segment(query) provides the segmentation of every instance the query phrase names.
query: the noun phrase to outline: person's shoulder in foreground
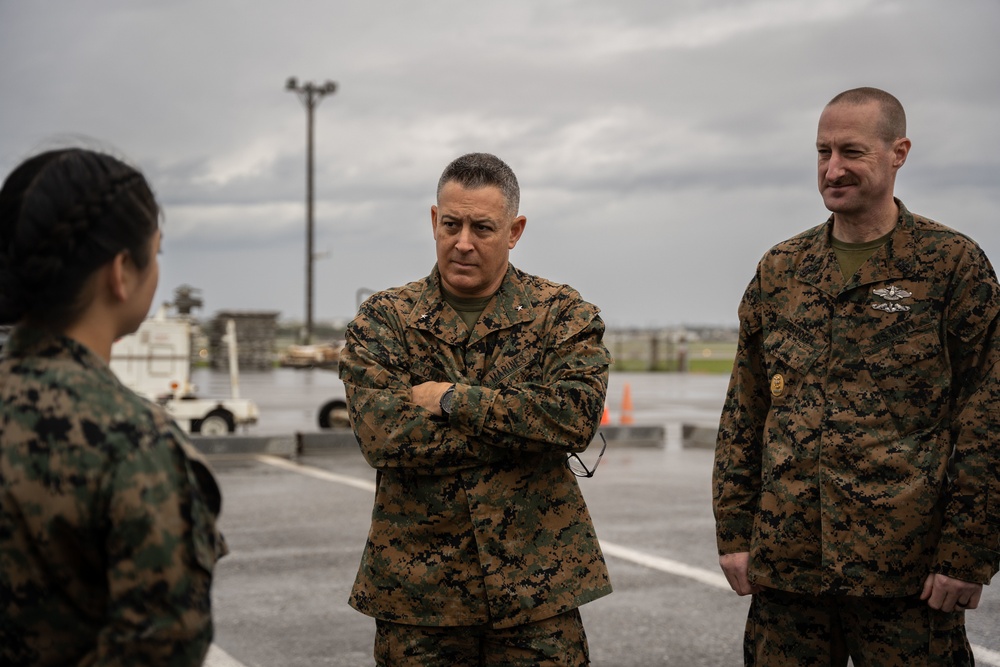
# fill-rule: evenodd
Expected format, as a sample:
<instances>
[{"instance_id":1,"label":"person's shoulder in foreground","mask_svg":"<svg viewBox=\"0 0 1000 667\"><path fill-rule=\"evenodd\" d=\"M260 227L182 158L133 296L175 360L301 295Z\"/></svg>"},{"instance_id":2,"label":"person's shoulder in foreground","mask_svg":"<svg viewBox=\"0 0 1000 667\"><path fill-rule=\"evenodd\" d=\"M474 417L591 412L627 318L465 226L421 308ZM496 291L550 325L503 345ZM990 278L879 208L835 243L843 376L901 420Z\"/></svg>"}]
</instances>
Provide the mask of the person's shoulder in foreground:
<instances>
[{"instance_id":1,"label":"person's shoulder in foreground","mask_svg":"<svg viewBox=\"0 0 1000 667\"><path fill-rule=\"evenodd\" d=\"M193 665L202 661L212 638L210 591L213 567L226 547L215 525L222 497L207 464L162 410L122 386L108 366L112 341L136 329L148 311L158 279L159 210L148 184L138 170L111 156L84 149L62 149L30 157L9 175L0 191L0 322L17 324L0 357L0 562L0 655L6 665L104 664Z\"/></svg>"}]
</instances>

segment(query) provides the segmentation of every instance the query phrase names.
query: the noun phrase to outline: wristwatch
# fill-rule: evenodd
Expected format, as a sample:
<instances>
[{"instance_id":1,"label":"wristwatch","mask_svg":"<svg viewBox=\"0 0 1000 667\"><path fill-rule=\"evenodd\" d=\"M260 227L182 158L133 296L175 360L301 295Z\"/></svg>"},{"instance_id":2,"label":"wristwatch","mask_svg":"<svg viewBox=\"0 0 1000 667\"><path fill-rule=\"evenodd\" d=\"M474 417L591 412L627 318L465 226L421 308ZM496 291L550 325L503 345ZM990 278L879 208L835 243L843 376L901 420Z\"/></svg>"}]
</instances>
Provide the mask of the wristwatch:
<instances>
[{"instance_id":1,"label":"wristwatch","mask_svg":"<svg viewBox=\"0 0 1000 667\"><path fill-rule=\"evenodd\" d=\"M453 383L444 393L441 398L439 403L441 411L445 415L449 415L451 414L453 402L455 385Z\"/></svg>"}]
</instances>

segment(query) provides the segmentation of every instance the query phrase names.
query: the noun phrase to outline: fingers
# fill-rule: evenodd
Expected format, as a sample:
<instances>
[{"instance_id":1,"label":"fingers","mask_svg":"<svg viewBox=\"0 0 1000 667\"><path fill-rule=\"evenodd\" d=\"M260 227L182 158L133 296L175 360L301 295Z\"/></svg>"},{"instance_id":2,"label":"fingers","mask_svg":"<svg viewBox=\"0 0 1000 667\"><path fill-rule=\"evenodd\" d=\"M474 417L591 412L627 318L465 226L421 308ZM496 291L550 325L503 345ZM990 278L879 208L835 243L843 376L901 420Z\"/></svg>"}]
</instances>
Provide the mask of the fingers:
<instances>
[{"instance_id":1,"label":"fingers","mask_svg":"<svg viewBox=\"0 0 1000 667\"><path fill-rule=\"evenodd\" d=\"M932 574L925 581L924 589L921 595L921 600L926 600L931 608L948 613L977 608L982 594L982 585L966 582L940 574Z\"/></svg>"},{"instance_id":2,"label":"fingers","mask_svg":"<svg viewBox=\"0 0 1000 667\"><path fill-rule=\"evenodd\" d=\"M738 595L743 596L760 592L763 588L751 583L748 576L749 568L749 552L743 552L720 555L720 566L731 587Z\"/></svg>"},{"instance_id":3,"label":"fingers","mask_svg":"<svg viewBox=\"0 0 1000 667\"><path fill-rule=\"evenodd\" d=\"M956 611L975 609L978 608L982 592L981 586L978 591L973 594L967 601L960 598L956 603Z\"/></svg>"},{"instance_id":4,"label":"fingers","mask_svg":"<svg viewBox=\"0 0 1000 667\"><path fill-rule=\"evenodd\" d=\"M921 594L919 600L928 600L931 595L933 588L933 579L934 575L931 574L926 577Z\"/></svg>"}]
</instances>

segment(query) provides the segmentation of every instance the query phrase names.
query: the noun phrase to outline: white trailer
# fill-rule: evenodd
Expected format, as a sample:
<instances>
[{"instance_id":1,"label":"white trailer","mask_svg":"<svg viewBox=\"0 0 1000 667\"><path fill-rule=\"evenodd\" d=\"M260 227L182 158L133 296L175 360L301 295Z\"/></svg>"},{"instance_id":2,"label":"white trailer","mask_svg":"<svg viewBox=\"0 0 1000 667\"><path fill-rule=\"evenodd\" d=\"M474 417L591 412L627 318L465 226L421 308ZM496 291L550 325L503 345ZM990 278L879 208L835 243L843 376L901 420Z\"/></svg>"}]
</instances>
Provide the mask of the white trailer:
<instances>
[{"instance_id":1,"label":"white trailer","mask_svg":"<svg viewBox=\"0 0 1000 667\"><path fill-rule=\"evenodd\" d=\"M186 432L208 435L221 435L234 432L238 426L256 423L259 415L257 406L252 400L239 398L235 327L231 320L226 328L229 341L232 396L227 398L203 398L196 396L195 389L190 382L191 324L187 319L169 319L162 308L155 317L145 320L136 332L119 339L113 346L110 366L124 384L138 393L164 406L171 415Z\"/></svg>"}]
</instances>

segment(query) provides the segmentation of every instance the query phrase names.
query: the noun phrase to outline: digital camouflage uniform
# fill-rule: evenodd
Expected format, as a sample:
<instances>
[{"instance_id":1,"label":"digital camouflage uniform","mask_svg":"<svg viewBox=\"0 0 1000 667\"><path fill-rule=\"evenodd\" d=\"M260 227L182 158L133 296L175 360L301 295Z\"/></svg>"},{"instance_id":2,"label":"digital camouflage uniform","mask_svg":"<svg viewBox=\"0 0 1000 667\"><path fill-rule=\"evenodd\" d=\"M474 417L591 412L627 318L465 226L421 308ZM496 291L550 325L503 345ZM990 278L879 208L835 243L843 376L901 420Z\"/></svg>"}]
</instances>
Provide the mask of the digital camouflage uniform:
<instances>
[{"instance_id":1,"label":"digital camouflage uniform","mask_svg":"<svg viewBox=\"0 0 1000 667\"><path fill-rule=\"evenodd\" d=\"M740 305L740 343L720 426L713 483L719 554L750 551L750 580L759 585L788 592L886 598L919 595L926 576L933 571L970 582L987 584L997 571L1000 546L1000 389L998 385L1000 288L987 258L974 242L951 229L911 213L897 200L900 212L894 234L845 284L830 242L832 220L772 248L761 261Z\"/></svg>"},{"instance_id":2,"label":"digital camouflage uniform","mask_svg":"<svg viewBox=\"0 0 1000 667\"><path fill-rule=\"evenodd\" d=\"M374 653L376 664L394 667L471 667L578 667L589 664L589 650L579 609L573 609L562 614L543 620L499 630L483 625L454 627L401 625L377 620Z\"/></svg>"},{"instance_id":3,"label":"digital camouflage uniform","mask_svg":"<svg viewBox=\"0 0 1000 667\"><path fill-rule=\"evenodd\" d=\"M124 388L103 360L73 340L18 327L0 357L0 665L200 666L212 639L210 585L215 561L226 549L215 525L221 502L219 490L204 460L162 410Z\"/></svg>"},{"instance_id":4,"label":"digital camouflage uniform","mask_svg":"<svg viewBox=\"0 0 1000 667\"><path fill-rule=\"evenodd\" d=\"M471 331L442 297L436 267L429 278L373 295L350 326L340 364L354 430L366 460L378 471L372 525L350 602L361 613L396 623L430 626L490 625L498 630L552 617L612 592L607 571L584 499L566 461L567 453L584 451L595 435L605 402L609 356L602 342L604 327L597 308L583 301L574 289L525 274L509 265L503 284ZM429 380L456 383L451 419L437 418L411 401L411 387Z\"/></svg>"}]
</instances>

